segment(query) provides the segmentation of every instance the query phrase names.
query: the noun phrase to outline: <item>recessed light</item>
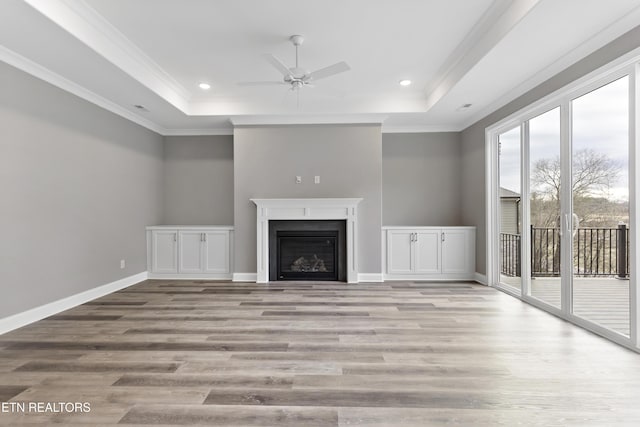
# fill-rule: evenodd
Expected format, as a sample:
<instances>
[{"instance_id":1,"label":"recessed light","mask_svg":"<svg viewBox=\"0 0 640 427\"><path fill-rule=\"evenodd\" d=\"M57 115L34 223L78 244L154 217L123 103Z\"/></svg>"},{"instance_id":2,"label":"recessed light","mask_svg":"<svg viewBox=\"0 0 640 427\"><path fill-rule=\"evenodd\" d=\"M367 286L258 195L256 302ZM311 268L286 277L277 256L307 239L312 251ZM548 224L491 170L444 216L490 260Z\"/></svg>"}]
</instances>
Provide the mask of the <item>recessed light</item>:
<instances>
[{"instance_id":1,"label":"recessed light","mask_svg":"<svg viewBox=\"0 0 640 427\"><path fill-rule=\"evenodd\" d=\"M412 84L411 80L405 79L402 80L400 80L399 83L401 86L408 86Z\"/></svg>"},{"instance_id":2,"label":"recessed light","mask_svg":"<svg viewBox=\"0 0 640 427\"><path fill-rule=\"evenodd\" d=\"M198 85L202 90L209 90L211 88L210 84L206 83L203 82Z\"/></svg>"}]
</instances>

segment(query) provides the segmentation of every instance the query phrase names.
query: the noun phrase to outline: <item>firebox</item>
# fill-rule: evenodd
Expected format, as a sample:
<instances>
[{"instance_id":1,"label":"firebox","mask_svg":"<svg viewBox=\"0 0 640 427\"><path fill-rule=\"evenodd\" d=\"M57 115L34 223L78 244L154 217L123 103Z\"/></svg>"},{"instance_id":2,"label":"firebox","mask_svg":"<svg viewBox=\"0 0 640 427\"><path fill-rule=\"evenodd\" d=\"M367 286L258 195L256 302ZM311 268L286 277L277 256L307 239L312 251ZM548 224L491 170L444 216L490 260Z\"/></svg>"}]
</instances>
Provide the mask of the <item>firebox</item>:
<instances>
[{"instance_id":1,"label":"firebox","mask_svg":"<svg viewBox=\"0 0 640 427\"><path fill-rule=\"evenodd\" d=\"M344 220L271 220L269 224L269 252L270 256L269 263L270 281L285 280L319 280L346 281L346 224Z\"/></svg>"}]
</instances>

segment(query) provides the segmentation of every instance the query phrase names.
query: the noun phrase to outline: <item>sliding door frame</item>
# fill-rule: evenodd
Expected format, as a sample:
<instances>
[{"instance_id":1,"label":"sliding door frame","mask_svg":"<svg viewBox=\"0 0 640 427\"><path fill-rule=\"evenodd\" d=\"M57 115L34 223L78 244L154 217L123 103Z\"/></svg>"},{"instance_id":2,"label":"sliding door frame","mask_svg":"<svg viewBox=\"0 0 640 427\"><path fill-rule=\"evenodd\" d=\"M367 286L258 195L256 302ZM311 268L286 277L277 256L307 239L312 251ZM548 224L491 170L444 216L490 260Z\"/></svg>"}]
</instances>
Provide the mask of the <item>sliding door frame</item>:
<instances>
[{"instance_id":1,"label":"sliding door frame","mask_svg":"<svg viewBox=\"0 0 640 427\"><path fill-rule=\"evenodd\" d=\"M640 187L640 175L636 172L640 164L640 120L638 113L640 98L640 52L639 48L600 68L496 123L485 129L486 202L486 220L487 284L548 312L640 353L640 317L637 312L640 307L640 295L637 282L640 263L637 255L640 244L640 234L637 229L640 224L640 211L637 206ZM498 136L520 125L521 139L521 178L522 230L527 230L530 223L529 212L530 183L529 140L529 120L560 106L560 135L562 172L561 207L561 234L571 236L573 221L566 222L565 218L572 218L572 111L572 100L625 76L629 77L629 164L630 250L629 305L630 333L629 337L573 314L573 293L572 289L573 267L573 244L563 244L561 251L561 308L555 307L530 295L530 236L522 235L521 293L514 289L500 284L499 232L500 228L499 170Z\"/></svg>"}]
</instances>

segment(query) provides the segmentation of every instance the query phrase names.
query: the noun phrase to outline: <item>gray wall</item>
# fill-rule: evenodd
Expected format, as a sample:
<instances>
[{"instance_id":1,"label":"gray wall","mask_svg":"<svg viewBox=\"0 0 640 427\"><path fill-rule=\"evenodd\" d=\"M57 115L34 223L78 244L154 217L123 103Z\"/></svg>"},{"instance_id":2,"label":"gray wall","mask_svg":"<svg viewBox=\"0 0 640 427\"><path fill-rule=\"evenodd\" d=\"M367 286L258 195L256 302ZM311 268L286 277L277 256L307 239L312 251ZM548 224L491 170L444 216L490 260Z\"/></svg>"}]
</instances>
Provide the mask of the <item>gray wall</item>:
<instances>
[{"instance_id":1,"label":"gray wall","mask_svg":"<svg viewBox=\"0 0 640 427\"><path fill-rule=\"evenodd\" d=\"M639 48L640 32L639 26L573 65L501 108L466 129L462 133L462 216L463 223L477 226L476 268L479 273L486 274L486 226L485 185L485 129L489 126L545 96L634 49Z\"/></svg>"},{"instance_id":2,"label":"gray wall","mask_svg":"<svg viewBox=\"0 0 640 427\"><path fill-rule=\"evenodd\" d=\"M460 197L461 183L461 146L460 133L456 132L446 133L427 133L383 134L382 139L383 225L431 226L452 226L461 225L461 201Z\"/></svg>"},{"instance_id":3,"label":"gray wall","mask_svg":"<svg viewBox=\"0 0 640 427\"><path fill-rule=\"evenodd\" d=\"M145 225L160 223L162 168L162 137L5 64L0 62L0 236L0 282L3 288L0 303L0 318L30 309L146 270ZM125 258L127 265L123 271L118 264Z\"/></svg>"},{"instance_id":4,"label":"gray wall","mask_svg":"<svg viewBox=\"0 0 640 427\"><path fill-rule=\"evenodd\" d=\"M381 129L379 125L318 125L314 126L272 126L238 127L234 130L235 242L235 272L252 273L256 271L256 208L249 198L312 198L325 197L364 198L359 207L359 273L381 273L381 173L382 168ZM295 184L295 175L303 176L303 184ZM313 184L314 175L321 175L321 184Z\"/></svg>"},{"instance_id":5,"label":"gray wall","mask_svg":"<svg viewBox=\"0 0 640 427\"><path fill-rule=\"evenodd\" d=\"M233 225L233 136L174 136L165 138L164 149L164 195L163 222L167 224L190 225Z\"/></svg>"}]
</instances>

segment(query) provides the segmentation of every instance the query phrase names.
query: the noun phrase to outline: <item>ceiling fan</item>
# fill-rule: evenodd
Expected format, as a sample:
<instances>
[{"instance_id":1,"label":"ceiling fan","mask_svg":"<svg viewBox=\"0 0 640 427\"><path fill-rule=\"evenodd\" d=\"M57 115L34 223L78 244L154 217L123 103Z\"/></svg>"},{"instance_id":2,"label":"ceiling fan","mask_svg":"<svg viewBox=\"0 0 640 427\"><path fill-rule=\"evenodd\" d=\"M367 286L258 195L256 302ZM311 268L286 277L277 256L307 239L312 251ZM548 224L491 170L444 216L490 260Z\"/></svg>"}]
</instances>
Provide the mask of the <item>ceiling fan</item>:
<instances>
[{"instance_id":1,"label":"ceiling fan","mask_svg":"<svg viewBox=\"0 0 640 427\"><path fill-rule=\"evenodd\" d=\"M350 70L349 65L343 61L311 72L299 66L299 60L298 49L304 41L304 37L300 35L292 35L289 39L295 47L296 55L295 67L288 68L282 61L272 54L263 54L264 58L283 75L283 81L277 81L240 82L239 85L248 86L291 85L291 90L296 91L305 86L313 87L311 83L323 78L328 77Z\"/></svg>"}]
</instances>

